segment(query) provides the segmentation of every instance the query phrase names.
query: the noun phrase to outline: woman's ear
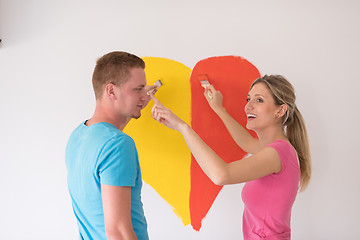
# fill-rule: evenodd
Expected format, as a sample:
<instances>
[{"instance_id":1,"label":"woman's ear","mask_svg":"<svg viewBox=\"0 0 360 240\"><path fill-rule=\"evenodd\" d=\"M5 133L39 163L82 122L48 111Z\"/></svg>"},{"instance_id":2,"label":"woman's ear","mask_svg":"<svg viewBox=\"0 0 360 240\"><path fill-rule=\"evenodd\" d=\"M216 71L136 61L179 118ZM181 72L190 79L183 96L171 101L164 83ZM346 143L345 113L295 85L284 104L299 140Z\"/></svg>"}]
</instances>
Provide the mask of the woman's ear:
<instances>
[{"instance_id":1,"label":"woman's ear","mask_svg":"<svg viewBox=\"0 0 360 240\"><path fill-rule=\"evenodd\" d=\"M288 106L286 104L282 104L280 107L278 112L277 115L279 118L283 117L286 113L288 109Z\"/></svg>"}]
</instances>

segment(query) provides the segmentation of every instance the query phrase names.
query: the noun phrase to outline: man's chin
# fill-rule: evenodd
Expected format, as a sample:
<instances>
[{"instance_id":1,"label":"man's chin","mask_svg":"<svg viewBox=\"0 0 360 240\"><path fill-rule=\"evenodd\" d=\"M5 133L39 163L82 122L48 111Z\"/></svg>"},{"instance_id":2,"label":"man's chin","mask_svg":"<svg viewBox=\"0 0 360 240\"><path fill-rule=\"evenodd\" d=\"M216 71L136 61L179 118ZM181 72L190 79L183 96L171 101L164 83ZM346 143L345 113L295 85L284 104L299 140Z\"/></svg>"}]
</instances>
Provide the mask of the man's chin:
<instances>
[{"instance_id":1,"label":"man's chin","mask_svg":"<svg viewBox=\"0 0 360 240\"><path fill-rule=\"evenodd\" d=\"M132 117L133 119L137 119L141 117L141 113L137 115L133 115Z\"/></svg>"}]
</instances>

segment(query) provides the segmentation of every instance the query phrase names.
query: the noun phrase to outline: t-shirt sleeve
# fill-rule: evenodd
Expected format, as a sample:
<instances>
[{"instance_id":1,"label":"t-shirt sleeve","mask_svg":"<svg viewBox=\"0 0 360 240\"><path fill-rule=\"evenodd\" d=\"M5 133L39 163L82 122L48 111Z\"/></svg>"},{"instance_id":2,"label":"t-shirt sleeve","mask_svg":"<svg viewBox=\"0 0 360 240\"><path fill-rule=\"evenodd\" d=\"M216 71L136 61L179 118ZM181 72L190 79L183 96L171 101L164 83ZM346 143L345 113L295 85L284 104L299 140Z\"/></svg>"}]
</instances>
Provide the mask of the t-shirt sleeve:
<instances>
[{"instance_id":1,"label":"t-shirt sleeve","mask_svg":"<svg viewBox=\"0 0 360 240\"><path fill-rule=\"evenodd\" d=\"M287 143L283 141L276 141L272 143L267 146L270 147L274 148L277 152L280 158L280 159L282 166L282 171L280 173L287 167L287 161L286 161L288 154L289 156L288 149L289 151L288 143Z\"/></svg>"},{"instance_id":2,"label":"t-shirt sleeve","mask_svg":"<svg viewBox=\"0 0 360 240\"><path fill-rule=\"evenodd\" d=\"M100 177L100 182L101 184L117 186L135 186L135 183L137 175L137 154L135 144L133 140L128 136L120 136L120 137L109 140L105 145L99 157L100 163L99 161L98 173Z\"/></svg>"}]
</instances>

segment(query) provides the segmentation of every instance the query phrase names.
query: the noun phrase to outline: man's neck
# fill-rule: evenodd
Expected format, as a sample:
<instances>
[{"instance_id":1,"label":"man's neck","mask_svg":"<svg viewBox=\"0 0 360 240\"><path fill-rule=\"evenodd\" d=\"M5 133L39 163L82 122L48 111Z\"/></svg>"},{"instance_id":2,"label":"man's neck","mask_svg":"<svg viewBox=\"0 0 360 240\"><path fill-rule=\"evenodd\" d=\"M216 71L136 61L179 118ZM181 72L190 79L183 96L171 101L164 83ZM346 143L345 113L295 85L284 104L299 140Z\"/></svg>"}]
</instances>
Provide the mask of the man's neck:
<instances>
[{"instance_id":1,"label":"man's neck","mask_svg":"<svg viewBox=\"0 0 360 240\"><path fill-rule=\"evenodd\" d=\"M126 126L127 124L131 119L132 118L123 117L115 114L113 110L108 108L104 108L103 106L97 104L95 111L93 115L86 123L87 127L88 126L101 122L105 122L109 123L113 125L117 128L122 131Z\"/></svg>"},{"instance_id":2,"label":"man's neck","mask_svg":"<svg viewBox=\"0 0 360 240\"><path fill-rule=\"evenodd\" d=\"M132 119L131 118L127 118L125 122L119 127L119 130L123 131L123 129L127 126L128 122Z\"/></svg>"}]
</instances>

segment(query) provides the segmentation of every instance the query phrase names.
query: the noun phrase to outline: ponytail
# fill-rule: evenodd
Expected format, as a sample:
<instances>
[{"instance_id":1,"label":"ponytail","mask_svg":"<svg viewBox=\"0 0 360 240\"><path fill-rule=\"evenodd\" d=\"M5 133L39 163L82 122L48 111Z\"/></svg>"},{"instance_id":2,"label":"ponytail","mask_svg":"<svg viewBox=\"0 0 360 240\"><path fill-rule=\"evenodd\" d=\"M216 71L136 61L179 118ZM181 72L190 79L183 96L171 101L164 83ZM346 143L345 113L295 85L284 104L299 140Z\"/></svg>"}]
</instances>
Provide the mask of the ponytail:
<instances>
[{"instance_id":1,"label":"ponytail","mask_svg":"<svg viewBox=\"0 0 360 240\"><path fill-rule=\"evenodd\" d=\"M306 189L309 183L311 176L311 160L309 143L305 123L303 118L300 112L296 106L295 107L293 112L285 122L286 128L286 133L289 140L297 152L299 160L301 173L300 180L300 192Z\"/></svg>"}]
</instances>

